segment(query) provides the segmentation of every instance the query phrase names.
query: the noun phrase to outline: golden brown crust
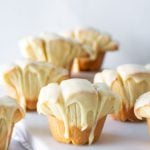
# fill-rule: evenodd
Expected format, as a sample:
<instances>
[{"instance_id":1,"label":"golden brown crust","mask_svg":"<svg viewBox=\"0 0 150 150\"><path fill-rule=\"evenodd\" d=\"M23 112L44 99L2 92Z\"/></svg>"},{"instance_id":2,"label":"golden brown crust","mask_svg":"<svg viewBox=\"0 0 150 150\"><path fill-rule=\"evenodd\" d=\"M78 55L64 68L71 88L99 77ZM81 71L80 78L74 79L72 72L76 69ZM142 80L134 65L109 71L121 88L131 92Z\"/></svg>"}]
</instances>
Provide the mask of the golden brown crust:
<instances>
[{"instance_id":1,"label":"golden brown crust","mask_svg":"<svg viewBox=\"0 0 150 150\"><path fill-rule=\"evenodd\" d=\"M75 71L99 71L102 65L105 54L106 53L100 53L98 57L97 55L97 58L93 60L92 60L88 57L86 57L76 58L76 62L75 60L73 66L74 66L75 66ZM74 71L74 67L73 68L73 72Z\"/></svg>"},{"instance_id":2,"label":"golden brown crust","mask_svg":"<svg viewBox=\"0 0 150 150\"><path fill-rule=\"evenodd\" d=\"M8 129L5 136L4 135L3 141L0 141L0 150L8 150L8 148L10 144L13 130L14 126L14 125L13 123L10 130ZM9 133L9 131L10 131L10 132Z\"/></svg>"},{"instance_id":3,"label":"golden brown crust","mask_svg":"<svg viewBox=\"0 0 150 150\"><path fill-rule=\"evenodd\" d=\"M36 110L37 102L38 101L32 100L26 100L26 106L27 110L31 111Z\"/></svg>"},{"instance_id":4,"label":"golden brown crust","mask_svg":"<svg viewBox=\"0 0 150 150\"><path fill-rule=\"evenodd\" d=\"M150 119L148 117L147 120L147 124L150 128Z\"/></svg>"},{"instance_id":5,"label":"golden brown crust","mask_svg":"<svg viewBox=\"0 0 150 150\"><path fill-rule=\"evenodd\" d=\"M126 108L125 104L123 104L121 111L117 114L113 114L111 115L113 119L121 121L125 121L123 122L128 121L134 122L135 121L141 121L138 119L137 118L134 113L134 107L130 108Z\"/></svg>"},{"instance_id":6,"label":"golden brown crust","mask_svg":"<svg viewBox=\"0 0 150 150\"><path fill-rule=\"evenodd\" d=\"M147 118L146 121L147 121L148 131L150 135L150 118Z\"/></svg>"},{"instance_id":7,"label":"golden brown crust","mask_svg":"<svg viewBox=\"0 0 150 150\"><path fill-rule=\"evenodd\" d=\"M64 137L64 134L65 130L63 121L60 120L52 116L50 116L48 117L49 123L49 127L53 136L57 141L65 143L71 143L76 145L80 145L87 144L89 140L89 136L90 134L91 128L87 128L86 130L82 131L78 128L76 127L70 127L69 130L69 137L68 139ZM103 118L99 120L96 126L94 133L94 138L93 142L96 142L101 134L106 117L103 117Z\"/></svg>"},{"instance_id":8,"label":"golden brown crust","mask_svg":"<svg viewBox=\"0 0 150 150\"><path fill-rule=\"evenodd\" d=\"M14 124L12 124L11 129L11 131L9 137L8 147L9 147L11 140L13 130L14 126Z\"/></svg>"},{"instance_id":9,"label":"golden brown crust","mask_svg":"<svg viewBox=\"0 0 150 150\"><path fill-rule=\"evenodd\" d=\"M17 101L24 109L27 109L28 111L33 111L36 110L37 101L39 100L35 99L34 100L27 100L25 99L25 102L22 102L22 99L19 96L13 96L12 94L13 94L13 92L9 91L10 95L12 95L13 98L15 98ZM23 101L24 101L24 98ZM25 108L24 107L25 106ZM25 103L25 104L24 103Z\"/></svg>"}]
</instances>

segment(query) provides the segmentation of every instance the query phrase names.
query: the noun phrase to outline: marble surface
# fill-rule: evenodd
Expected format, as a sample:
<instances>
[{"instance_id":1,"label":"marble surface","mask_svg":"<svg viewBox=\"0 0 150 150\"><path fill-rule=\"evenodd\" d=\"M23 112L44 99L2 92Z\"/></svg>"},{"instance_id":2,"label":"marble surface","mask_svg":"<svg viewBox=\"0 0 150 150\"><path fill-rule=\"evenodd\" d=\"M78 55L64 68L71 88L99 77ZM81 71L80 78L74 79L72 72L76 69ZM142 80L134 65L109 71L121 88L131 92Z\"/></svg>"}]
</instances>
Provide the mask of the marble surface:
<instances>
[{"instance_id":1,"label":"marble surface","mask_svg":"<svg viewBox=\"0 0 150 150\"><path fill-rule=\"evenodd\" d=\"M104 126L102 134L100 138L97 142L92 145L76 146L69 144L63 144L58 142L53 139L48 128L48 124L47 119L45 116L37 114L36 112L28 112L24 121L25 125L27 128L29 133L30 133L32 140L32 145L34 150L54 150L58 149L65 150L77 150L75 149L82 150L111 150L149 150L150 146L150 137L148 134L147 127L145 122L137 123L125 123L113 120L110 116L107 119Z\"/></svg>"}]
</instances>

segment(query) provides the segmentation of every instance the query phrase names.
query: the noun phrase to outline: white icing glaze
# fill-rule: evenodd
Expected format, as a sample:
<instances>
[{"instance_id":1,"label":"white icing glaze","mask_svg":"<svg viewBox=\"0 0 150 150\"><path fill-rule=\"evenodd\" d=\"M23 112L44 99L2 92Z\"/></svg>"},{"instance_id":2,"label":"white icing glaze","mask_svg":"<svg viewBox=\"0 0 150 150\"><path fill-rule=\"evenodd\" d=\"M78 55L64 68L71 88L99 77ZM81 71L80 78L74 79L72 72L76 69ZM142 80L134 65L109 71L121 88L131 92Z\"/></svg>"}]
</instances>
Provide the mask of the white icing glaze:
<instances>
[{"instance_id":1,"label":"white icing glaze","mask_svg":"<svg viewBox=\"0 0 150 150\"><path fill-rule=\"evenodd\" d=\"M19 46L22 51L22 54L26 57L24 58L29 58L35 60L46 61L47 58L46 57L45 51L44 47L45 47L44 41L40 38L36 37L32 37L30 36L28 37L23 39L19 42Z\"/></svg>"},{"instance_id":2,"label":"white icing glaze","mask_svg":"<svg viewBox=\"0 0 150 150\"><path fill-rule=\"evenodd\" d=\"M104 52L108 51L117 50L118 46L117 43L112 40L110 35L104 34L95 29L91 28L79 28L75 29L76 30L70 32L70 34L64 34L65 36L70 37L79 41L83 44L92 47L91 50L92 51L94 50L96 57L99 53L100 52Z\"/></svg>"},{"instance_id":3,"label":"white icing glaze","mask_svg":"<svg viewBox=\"0 0 150 150\"><path fill-rule=\"evenodd\" d=\"M94 87L92 87L90 82L85 79L79 79L75 78L73 79L62 81L60 86L61 88L61 92L62 90L63 95L62 95L64 100L69 101L69 99L72 99L72 95L73 96L77 94L80 94L82 92L88 92L92 94L93 93L95 93L95 91Z\"/></svg>"},{"instance_id":4,"label":"white icing glaze","mask_svg":"<svg viewBox=\"0 0 150 150\"><path fill-rule=\"evenodd\" d=\"M42 88L40 92L39 99L37 106L37 108L38 112L43 114L48 115L52 114L53 115L57 118L62 120L64 122L65 130L65 135L66 139L69 135L68 131L70 126L76 126L84 130L88 127L92 127L91 132L89 138L89 143L92 143L94 137L94 133L97 122L97 121L105 116L109 113L116 112L118 112L120 108L120 103L119 98L114 95L108 88L107 86L101 83L101 85L97 84L93 85L88 81L84 79L71 79L63 81L62 81L60 85L56 84L50 84L45 87ZM88 113L92 111L92 115L90 119L91 121L89 124L88 119ZM74 106L79 109L77 110L79 111L74 111ZM51 92L54 91L56 92ZM74 117L77 116L79 117Z\"/></svg>"},{"instance_id":5,"label":"white icing glaze","mask_svg":"<svg viewBox=\"0 0 150 150\"><path fill-rule=\"evenodd\" d=\"M0 149L6 150L8 149L9 141L11 137L11 133L13 129L12 129L14 124L23 118L25 114L24 110L17 104L16 100L13 99L7 96L3 96L5 97L0 97L0 130L1 128L0 133Z\"/></svg>"},{"instance_id":6,"label":"white icing glaze","mask_svg":"<svg viewBox=\"0 0 150 150\"><path fill-rule=\"evenodd\" d=\"M0 84L4 85L2 84L4 84L3 75L5 73L9 70L13 70L11 69L15 67L15 64L11 64L7 65L5 64L6 65L1 65L0 68Z\"/></svg>"},{"instance_id":7,"label":"white icing glaze","mask_svg":"<svg viewBox=\"0 0 150 150\"><path fill-rule=\"evenodd\" d=\"M106 83L110 88L112 84L118 77L118 75L116 71L114 70L107 69L101 72L97 73L96 74L94 77L94 83L101 82L103 82Z\"/></svg>"},{"instance_id":8,"label":"white icing glaze","mask_svg":"<svg viewBox=\"0 0 150 150\"><path fill-rule=\"evenodd\" d=\"M150 80L150 70L146 69L144 66L135 64L124 64L126 65L122 65L117 68L117 71L121 77L124 81L131 77L135 79L134 80L137 82L140 82L144 80L145 78L146 73L149 77ZM143 78L141 74L145 74L144 75Z\"/></svg>"},{"instance_id":9,"label":"white icing glaze","mask_svg":"<svg viewBox=\"0 0 150 150\"><path fill-rule=\"evenodd\" d=\"M148 92L147 92L140 96L136 101L134 108L135 115L140 119L145 118L150 118L150 91Z\"/></svg>"}]
</instances>

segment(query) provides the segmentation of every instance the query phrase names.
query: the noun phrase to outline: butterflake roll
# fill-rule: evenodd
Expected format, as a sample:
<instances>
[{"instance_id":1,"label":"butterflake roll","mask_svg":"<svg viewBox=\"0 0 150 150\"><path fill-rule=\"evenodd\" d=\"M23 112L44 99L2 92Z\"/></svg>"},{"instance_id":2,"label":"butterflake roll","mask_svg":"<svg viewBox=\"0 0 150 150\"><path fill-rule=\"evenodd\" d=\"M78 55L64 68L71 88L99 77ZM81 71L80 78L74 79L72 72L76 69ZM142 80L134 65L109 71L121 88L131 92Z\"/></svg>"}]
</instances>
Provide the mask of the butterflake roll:
<instances>
[{"instance_id":1,"label":"butterflake roll","mask_svg":"<svg viewBox=\"0 0 150 150\"><path fill-rule=\"evenodd\" d=\"M143 118L147 119L147 123L149 130L149 134L150 132L150 91L146 93L145 93L139 97L136 101L134 109L135 114L138 119L142 120L142 118Z\"/></svg>"},{"instance_id":2,"label":"butterflake roll","mask_svg":"<svg viewBox=\"0 0 150 150\"><path fill-rule=\"evenodd\" d=\"M39 95L39 100L37 106L38 112L43 114L47 116L49 121L49 127L54 138L58 141L66 143L81 144L85 144L89 143L90 144L95 141L97 141L101 133L107 114L112 113L117 113L120 108L120 102L118 97L113 93L110 90L105 84L92 84L87 80L83 79L79 79L70 79L62 81L59 86L57 83L52 83L42 88Z\"/></svg>"},{"instance_id":3,"label":"butterflake roll","mask_svg":"<svg viewBox=\"0 0 150 150\"><path fill-rule=\"evenodd\" d=\"M74 66L75 70L88 71L92 70L93 71L97 71L100 69L103 62L104 57L106 52L109 51L113 51L118 49L118 44L114 41L111 39L110 35L104 34L94 29L87 28L83 29L77 29L73 31L69 32L71 33L66 33L65 36L78 40L81 44L86 45L90 47L91 47L91 53L88 51L83 54L79 56L81 57L76 58L74 62Z\"/></svg>"},{"instance_id":4,"label":"butterflake roll","mask_svg":"<svg viewBox=\"0 0 150 150\"><path fill-rule=\"evenodd\" d=\"M94 83L100 82L104 82L105 83L115 92L122 97L122 109L119 113L118 115L112 115L114 119L124 121L136 121L137 119L135 115L134 114L134 105L137 98L144 93L150 90L150 70L143 66L134 64L126 64L118 67L117 70L105 70L101 72L96 74L94 78Z\"/></svg>"},{"instance_id":5,"label":"butterflake roll","mask_svg":"<svg viewBox=\"0 0 150 150\"><path fill-rule=\"evenodd\" d=\"M52 64L44 62L35 62L27 60L23 61L19 61L16 63L12 65L3 68L1 72L2 84L4 84L9 90L9 92L10 96L18 100L20 104L30 110L35 110L36 108L36 104L37 102L40 89L47 84L53 82L57 82L59 83L60 81L68 78L68 71L65 69L59 68Z\"/></svg>"},{"instance_id":6,"label":"butterflake roll","mask_svg":"<svg viewBox=\"0 0 150 150\"><path fill-rule=\"evenodd\" d=\"M2 96L4 97L0 97L0 150L8 150L9 145L11 138L12 133L14 125L15 125L15 123L22 119L24 116L25 115L23 110L19 104L17 104L16 100L13 99L7 96Z\"/></svg>"},{"instance_id":7,"label":"butterflake roll","mask_svg":"<svg viewBox=\"0 0 150 150\"><path fill-rule=\"evenodd\" d=\"M79 43L74 40L71 40L58 35L56 34L44 33L36 37L27 37L21 40L20 43L20 47L22 51L24 56L33 60L44 61L52 63L56 65L57 66L63 67L69 70L71 69L74 58L77 57L84 48Z\"/></svg>"}]
</instances>

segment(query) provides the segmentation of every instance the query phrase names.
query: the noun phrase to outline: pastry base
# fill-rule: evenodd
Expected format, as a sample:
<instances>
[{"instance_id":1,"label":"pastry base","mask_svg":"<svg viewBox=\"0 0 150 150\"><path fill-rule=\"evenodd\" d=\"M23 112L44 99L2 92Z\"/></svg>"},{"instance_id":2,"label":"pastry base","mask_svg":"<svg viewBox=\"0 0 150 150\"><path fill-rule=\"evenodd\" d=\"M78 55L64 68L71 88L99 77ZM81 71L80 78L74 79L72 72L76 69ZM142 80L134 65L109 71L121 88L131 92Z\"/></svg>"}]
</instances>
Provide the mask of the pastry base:
<instances>
[{"instance_id":1,"label":"pastry base","mask_svg":"<svg viewBox=\"0 0 150 150\"><path fill-rule=\"evenodd\" d=\"M106 53L100 53L98 57L94 60L89 59L89 57L81 58L76 58L74 61L72 69L73 72L84 71L99 71L101 68L105 54Z\"/></svg>"},{"instance_id":2,"label":"pastry base","mask_svg":"<svg viewBox=\"0 0 150 150\"><path fill-rule=\"evenodd\" d=\"M15 99L17 100L17 101L24 110L26 109L30 111L32 111L36 110L37 100L36 99L30 100L27 99L23 97L22 98L16 95L14 95L12 94L16 92L11 91L13 92L10 92L10 96Z\"/></svg>"},{"instance_id":3,"label":"pastry base","mask_svg":"<svg viewBox=\"0 0 150 150\"><path fill-rule=\"evenodd\" d=\"M3 141L0 143L0 150L8 150L10 144L11 138L12 137L12 132L13 132L14 124L13 123L10 130L10 132L9 132L9 129L7 133L8 135L7 135L3 138ZM8 132L9 132L9 133Z\"/></svg>"},{"instance_id":4,"label":"pastry base","mask_svg":"<svg viewBox=\"0 0 150 150\"><path fill-rule=\"evenodd\" d=\"M72 60L69 65L67 65L69 66L64 68L67 69L69 73L68 78L70 78L72 70L73 62ZM67 80L67 77L66 78Z\"/></svg>"},{"instance_id":5,"label":"pastry base","mask_svg":"<svg viewBox=\"0 0 150 150\"><path fill-rule=\"evenodd\" d=\"M116 115L117 114L113 114L111 115L113 119L125 122L125 121L129 121L134 122L141 121L138 119L137 118L134 113L134 107L133 107L129 109L126 108L124 104L122 108L122 110Z\"/></svg>"},{"instance_id":6,"label":"pastry base","mask_svg":"<svg viewBox=\"0 0 150 150\"><path fill-rule=\"evenodd\" d=\"M36 110L37 105L37 101L33 100L26 100L26 109L30 111L32 111Z\"/></svg>"},{"instance_id":7,"label":"pastry base","mask_svg":"<svg viewBox=\"0 0 150 150\"><path fill-rule=\"evenodd\" d=\"M48 117L49 123L49 127L53 136L57 141L65 143L71 143L77 145L79 145L88 144L90 131L91 131L91 128L88 128L83 131L79 130L81 129L77 127L73 127L75 126L69 128L69 138L65 138L64 135L65 130L63 121L60 120L52 116L50 116ZM106 117L103 117L103 118L99 120L95 129L94 134L94 138L93 142L97 141L99 137L101 134Z\"/></svg>"},{"instance_id":8,"label":"pastry base","mask_svg":"<svg viewBox=\"0 0 150 150\"><path fill-rule=\"evenodd\" d=\"M9 137L8 147L9 147L11 140L13 130L14 126L14 124L12 124L11 129L11 131Z\"/></svg>"},{"instance_id":9,"label":"pastry base","mask_svg":"<svg viewBox=\"0 0 150 150\"><path fill-rule=\"evenodd\" d=\"M147 118L147 122L149 134L150 134L150 118Z\"/></svg>"}]
</instances>

